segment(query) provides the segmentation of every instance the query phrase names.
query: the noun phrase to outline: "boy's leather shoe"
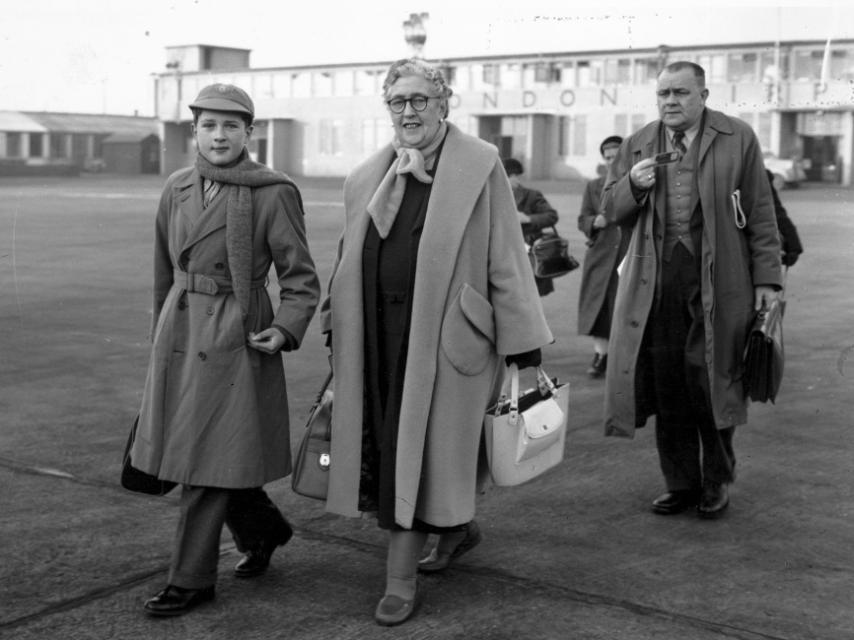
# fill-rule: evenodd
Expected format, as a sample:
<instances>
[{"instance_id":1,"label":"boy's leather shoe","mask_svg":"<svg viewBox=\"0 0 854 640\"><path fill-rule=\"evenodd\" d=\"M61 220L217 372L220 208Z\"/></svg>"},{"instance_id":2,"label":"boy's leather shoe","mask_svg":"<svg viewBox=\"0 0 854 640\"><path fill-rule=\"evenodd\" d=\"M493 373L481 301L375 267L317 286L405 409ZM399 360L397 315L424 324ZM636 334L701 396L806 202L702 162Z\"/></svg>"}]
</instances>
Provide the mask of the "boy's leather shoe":
<instances>
[{"instance_id":1,"label":"boy's leather shoe","mask_svg":"<svg viewBox=\"0 0 854 640\"><path fill-rule=\"evenodd\" d=\"M662 515L671 515L679 513L698 504L699 498L699 492L695 490L676 490L666 492L654 500L652 504L652 511L657 514Z\"/></svg>"},{"instance_id":2,"label":"boy's leather shoe","mask_svg":"<svg viewBox=\"0 0 854 640\"><path fill-rule=\"evenodd\" d=\"M168 585L145 603L144 609L147 614L154 616L177 616L186 613L200 604L213 600L215 595L215 587L211 586L198 589L191 589L179 587L172 585Z\"/></svg>"},{"instance_id":3,"label":"boy's leather shoe","mask_svg":"<svg viewBox=\"0 0 854 640\"><path fill-rule=\"evenodd\" d=\"M701 499L698 508L698 514L701 518L708 519L716 519L723 515L729 504L728 489L726 484L720 483L707 483L703 488Z\"/></svg>"},{"instance_id":4,"label":"boy's leather shoe","mask_svg":"<svg viewBox=\"0 0 854 640\"><path fill-rule=\"evenodd\" d=\"M273 552L278 546L282 546L290 540L293 534L293 529L287 521L283 520L284 524L273 541L267 540L253 548L249 549L242 559L234 566L234 573L236 577L243 578L249 578L264 574L269 566Z\"/></svg>"},{"instance_id":5,"label":"boy's leather shoe","mask_svg":"<svg viewBox=\"0 0 854 640\"><path fill-rule=\"evenodd\" d=\"M428 555L420 560L418 564L418 571L424 573L435 573L447 569L451 562L480 543L482 539L482 535L477 522L473 520L468 523L465 536L451 553L439 553L437 545Z\"/></svg>"}]
</instances>

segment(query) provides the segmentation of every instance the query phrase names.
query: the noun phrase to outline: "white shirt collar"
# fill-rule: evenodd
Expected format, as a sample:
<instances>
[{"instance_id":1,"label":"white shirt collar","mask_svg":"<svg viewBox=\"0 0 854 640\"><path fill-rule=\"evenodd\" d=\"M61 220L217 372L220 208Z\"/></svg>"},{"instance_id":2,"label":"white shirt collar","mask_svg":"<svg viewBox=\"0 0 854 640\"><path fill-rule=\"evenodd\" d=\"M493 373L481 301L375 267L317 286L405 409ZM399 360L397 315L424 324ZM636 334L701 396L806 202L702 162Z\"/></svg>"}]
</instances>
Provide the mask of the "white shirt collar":
<instances>
[{"instance_id":1,"label":"white shirt collar","mask_svg":"<svg viewBox=\"0 0 854 640\"><path fill-rule=\"evenodd\" d=\"M684 143L686 148L690 146L693 140L697 135L700 128L701 120L698 120L692 127L684 131L685 136ZM668 140L672 147L673 143L673 138L675 131L667 127L666 129Z\"/></svg>"}]
</instances>

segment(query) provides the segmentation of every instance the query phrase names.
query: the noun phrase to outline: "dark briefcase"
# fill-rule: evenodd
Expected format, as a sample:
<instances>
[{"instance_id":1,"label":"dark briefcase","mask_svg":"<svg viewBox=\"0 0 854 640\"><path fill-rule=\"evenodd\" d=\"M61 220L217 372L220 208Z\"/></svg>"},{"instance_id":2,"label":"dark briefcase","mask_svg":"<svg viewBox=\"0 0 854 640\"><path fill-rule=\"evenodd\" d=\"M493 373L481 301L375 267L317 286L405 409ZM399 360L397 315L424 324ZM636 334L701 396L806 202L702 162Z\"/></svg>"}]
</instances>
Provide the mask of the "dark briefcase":
<instances>
[{"instance_id":1,"label":"dark briefcase","mask_svg":"<svg viewBox=\"0 0 854 640\"><path fill-rule=\"evenodd\" d=\"M768 309L763 308L759 311L748 335L744 357L744 385L746 394L754 401L760 402L775 401L782 380L784 363L783 329L782 324L785 302L778 299L773 302Z\"/></svg>"},{"instance_id":2,"label":"dark briefcase","mask_svg":"<svg viewBox=\"0 0 854 640\"><path fill-rule=\"evenodd\" d=\"M130 456L131 450L138 424L139 417L138 414L134 421L125 449L121 474L121 484L123 488L135 492L161 496L168 493L178 485L174 482L161 480L132 466Z\"/></svg>"},{"instance_id":3,"label":"dark briefcase","mask_svg":"<svg viewBox=\"0 0 854 640\"><path fill-rule=\"evenodd\" d=\"M544 234L532 243L529 250L529 256L535 276L539 278L555 278L566 274L578 268L580 263L569 253L569 241L558 235L553 226L551 231Z\"/></svg>"}]
</instances>

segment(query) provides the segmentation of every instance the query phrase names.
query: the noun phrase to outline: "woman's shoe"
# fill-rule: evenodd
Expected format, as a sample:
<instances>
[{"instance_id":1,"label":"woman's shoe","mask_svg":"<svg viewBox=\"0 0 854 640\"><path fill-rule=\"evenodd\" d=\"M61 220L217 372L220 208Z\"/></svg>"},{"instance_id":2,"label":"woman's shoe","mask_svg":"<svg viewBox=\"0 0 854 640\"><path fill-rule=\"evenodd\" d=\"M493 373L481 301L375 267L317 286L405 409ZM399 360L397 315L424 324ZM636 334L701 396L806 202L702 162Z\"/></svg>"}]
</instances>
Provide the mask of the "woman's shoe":
<instances>
[{"instance_id":1,"label":"woman's shoe","mask_svg":"<svg viewBox=\"0 0 854 640\"><path fill-rule=\"evenodd\" d=\"M412 599L408 600L396 595L385 595L380 601L375 612L375 621L382 626L393 626L401 624L410 618L416 610L418 603L417 593Z\"/></svg>"},{"instance_id":2,"label":"woman's shoe","mask_svg":"<svg viewBox=\"0 0 854 640\"><path fill-rule=\"evenodd\" d=\"M446 570L451 562L480 543L482 539L482 535L476 521L472 520L467 526L465 536L452 552L448 553L440 553L438 549L438 545L431 551L429 555L419 561L418 567L418 571L424 573L434 573Z\"/></svg>"},{"instance_id":3,"label":"woman's shoe","mask_svg":"<svg viewBox=\"0 0 854 640\"><path fill-rule=\"evenodd\" d=\"M602 378L605 374L607 366L607 354L602 354L596 353L590 366L587 371L588 376L593 379Z\"/></svg>"}]
</instances>

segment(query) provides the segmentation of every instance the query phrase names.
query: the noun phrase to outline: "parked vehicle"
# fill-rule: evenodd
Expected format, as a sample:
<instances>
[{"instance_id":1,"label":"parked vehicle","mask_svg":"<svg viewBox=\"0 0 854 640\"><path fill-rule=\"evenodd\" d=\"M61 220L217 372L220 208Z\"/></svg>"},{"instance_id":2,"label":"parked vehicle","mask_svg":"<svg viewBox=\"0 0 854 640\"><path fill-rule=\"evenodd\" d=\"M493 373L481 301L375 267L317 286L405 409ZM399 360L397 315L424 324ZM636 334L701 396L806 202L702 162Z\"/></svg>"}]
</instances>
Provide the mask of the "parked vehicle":
<instances>
[{"instance_id":1,"label":"parked vehicle","mask_svg":"<svg viewBox=\"0 0 854 640\"><path fill-rule=\"evenodd\" d=\"M104 171L106 167L105 162L102 158L92 157L88 157L84 160L83 167L83 171L88 172L95 173L99 173Z\"/></svg>"},{"instance_id":2,"label":"parked vehicle","mask_svg":"<svg viewBox=\"0 0 854 640\"><path fill-rule=\"evenodd\" d=\"M802 182L806 180L806 173L803 165L803 161L795 158L779 158L772 153L766 152L764 156L765 167L774 175L773 185L778 191L787 187L796 187Z\"/></svg>"}]
</instances>

